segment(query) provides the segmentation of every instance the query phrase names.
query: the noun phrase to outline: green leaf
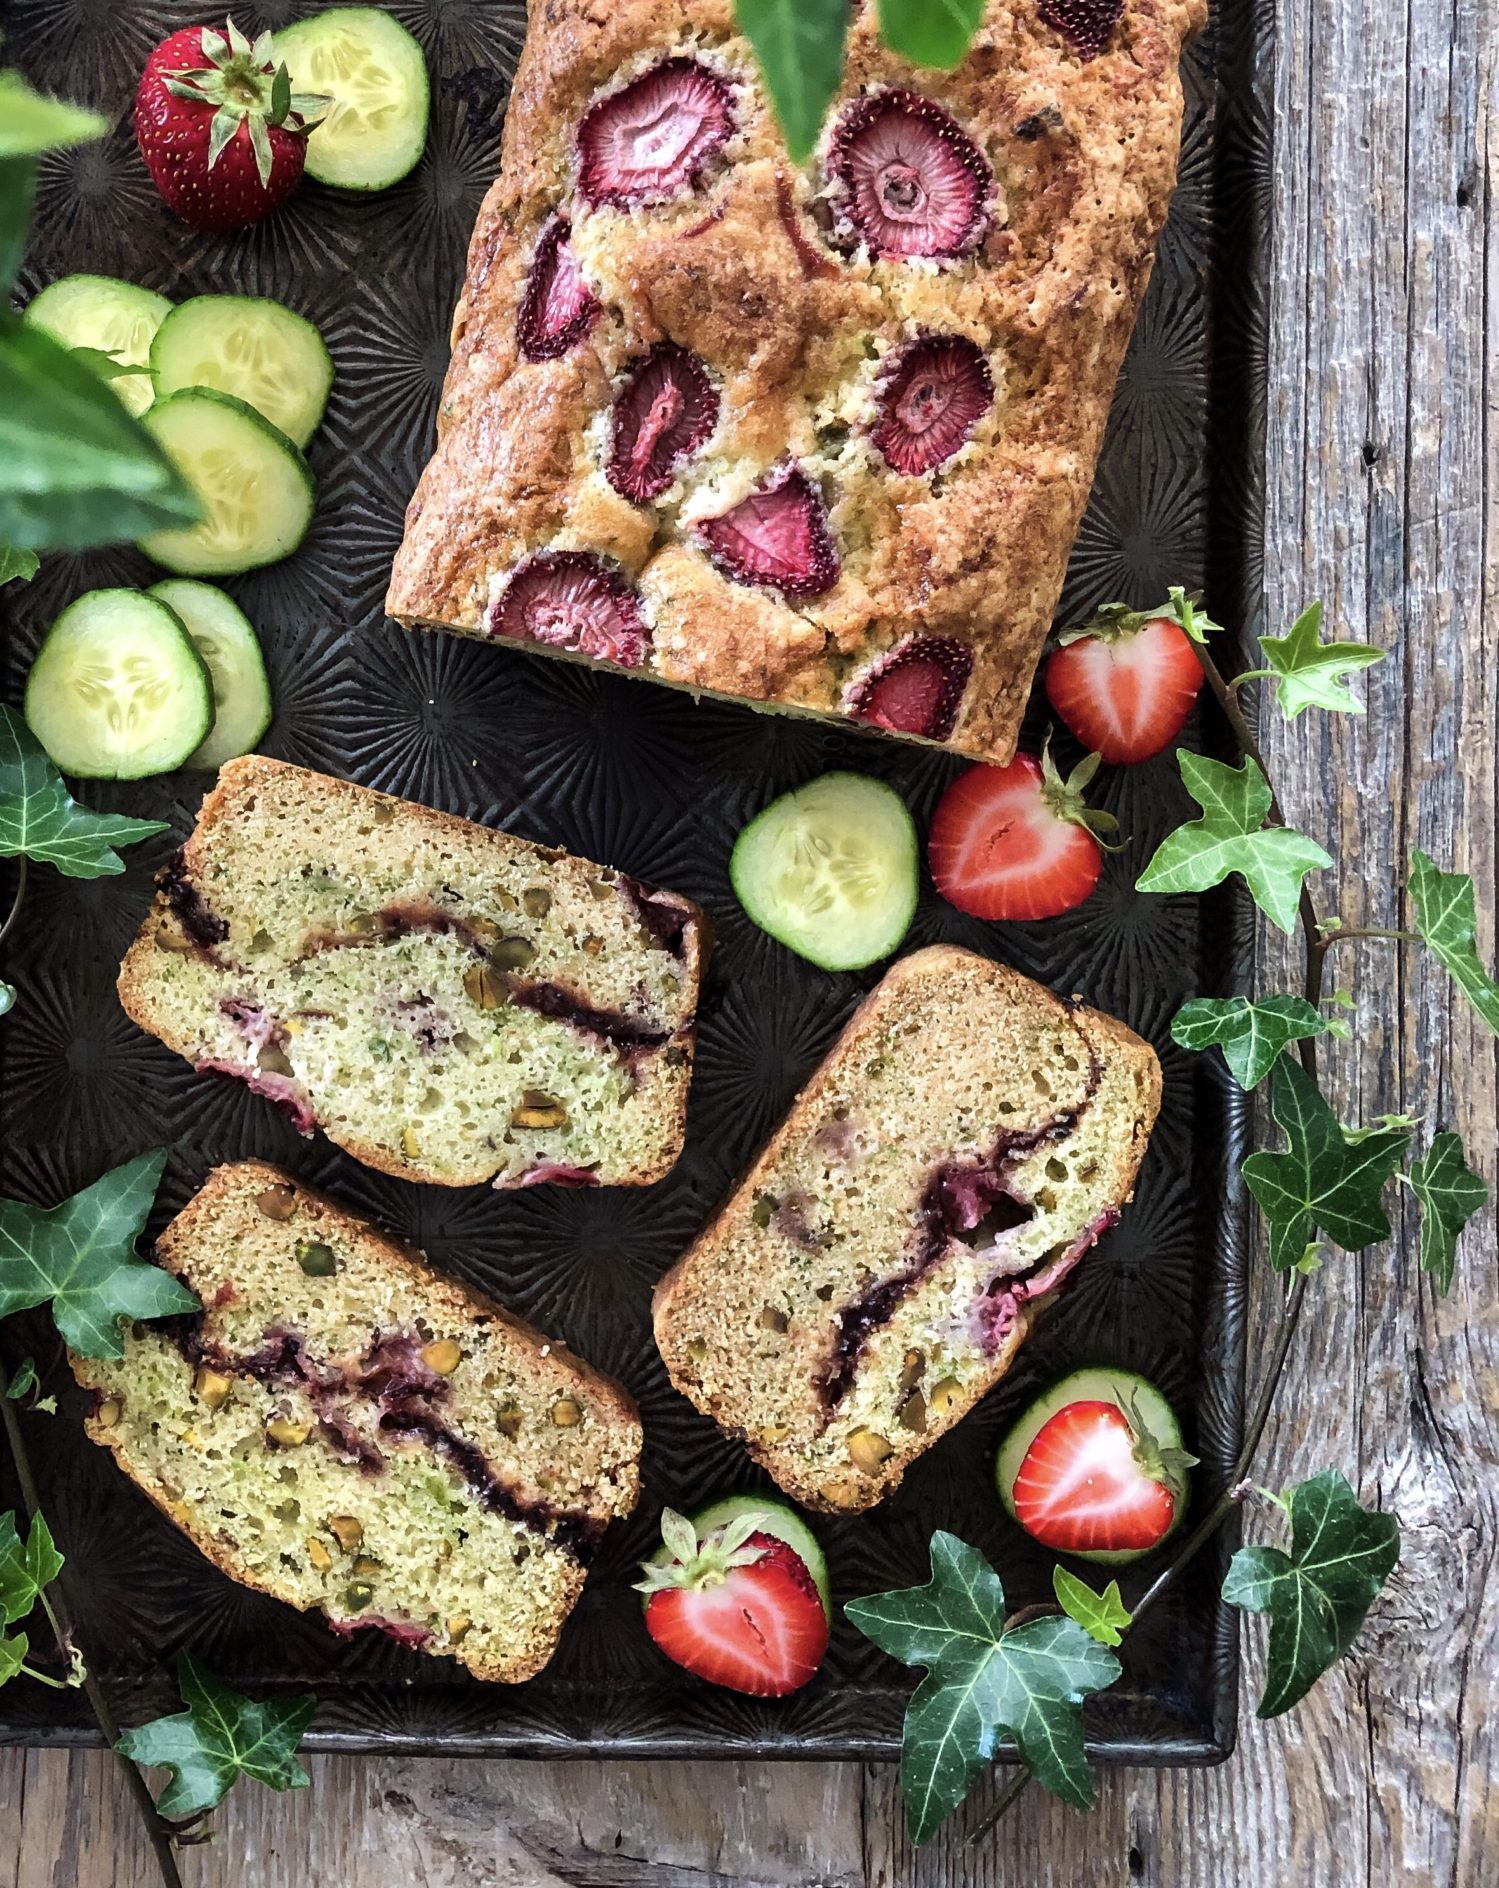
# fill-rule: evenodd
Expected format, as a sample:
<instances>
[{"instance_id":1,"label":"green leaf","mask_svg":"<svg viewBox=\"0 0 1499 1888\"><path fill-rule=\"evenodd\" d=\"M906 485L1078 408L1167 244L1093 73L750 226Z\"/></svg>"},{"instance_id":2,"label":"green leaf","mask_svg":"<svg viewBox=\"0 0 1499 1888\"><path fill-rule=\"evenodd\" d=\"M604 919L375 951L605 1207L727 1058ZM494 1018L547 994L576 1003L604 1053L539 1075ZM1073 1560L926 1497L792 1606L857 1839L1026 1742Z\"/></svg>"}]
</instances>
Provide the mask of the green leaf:
<instances>
[{"instance_id":1,"label":"green leaf","mask_svg":"<svg viewBox=\"0 0 1499 1888\"><path fill-rule=\"evenodd\" d=\"M6 1395L11 1401L22 1401L29 1392L40 1386L33 1359L28 1356L23 1359L11 1375Z\"/></svg>"},{"instance_id":2,"label":"green leaf","mask_svg":"<svg viewBox=\"0 0 1499 1888\"><path fill-rule=\"evenodd\" d=\"M1315 707L1334 712L1364 713L1363 705L1352 696L1344 677L1381 661L1387 652L1372 645L1356 643L1321 643L1320 634L1323 613L1321 602L1313 602L1295 621L1289 634L1282 638L1263 636L1259 639L1270 673L1277 679L1277 702L1287 721L1295 718L1306 708Z\"/></svg>"},{"instance_id":3,"label":"green leaf","mask_svg":"<svg viewBox=\"0 0 1499 1888\"><path fill-rule=\"evenodd\" d=\"M29 1642L26 1634L22 1633L9 1636L0 1636L0 1685L5 1684L23 1670L29 1650Z\"/></svg>"},{"instance_id":4,"label":"green leaf","mask_svg":"<svg viewBox=\"0 0 1499 1888\"><path fill-rule=\"evenodd\" d=\"M14 288L24 255L34 202L36 181L36 159L28 157L0 157L0 307Z\"/></svg>"},{"instance_id":5,"label":"green leaf","mask_svg":"<svg viewBox=\"0 0 1499 1888\"><path fill-rule=\"evenodd\" d=\"M1476 953L1476 906L1472 880L1467 874L1442 872L1424 851L1414 850L1408 889L1416 909L1417 927L1424 940L1453 977L1490 1030L1499 1036L1499 982L1486 972Z\"/></svg>"},{"instance_id":6,"label":"green leaf","mask_svg":"<svg viewBox=\"0 0 1499 1888\"><path fill-rule=\"evenodd\" d=\"M57 1576L64 1564L64 1557L57 1551L44 1516L39 1513L32 1520L26 1541L21 1540L13 1511L0 1515L0 1614L7 1625L23 1619L32 1611L40 1594Z\"/></svg>"},{"instance_id":7,"label":"green leaf","mask_svg":"<svg viewBox=\"0 0 1499 1888\"><path fill-rule=\"evenodd\" d=\"M1277 1270L1290 1270L1302 1260L1316 1228L1344 1250L1356 1250L1388 1236L1391 1227L1380 1203L1383 1187L1394 1172L1411 1136L1405 1129L1382 1127L1350 1134L1339 1123L1314 1082L1291 1058L1282 1057L1275 1066L1271 1088L1273 1117L1287 1135L1288 1149L1282 1152L1257 1151L1244 1161L1242 1172L1270 1227L1270 1261Z\"/></svg>"},{"instance_id":8,"label":"green leaf","mask_svg":"<svg viewBox=\"0 0 1499 1888\"><path fill-rule=\"evenodd\" d=\"M4 71L0 73L0 158L33 157L48 151L65 148L102 136L109 130L108 121L97 113L38 94L17 71Z\"/></svg>"},{"instance_id":9,"label":"green leaf","mask_svg":"<svg viewBox=\"0 0 1499 1888\"><path fill-rule=\"evenodd\" d=\"M1328 1469L1287 1492L1292 1535L1290 1554L1277 1547L1247 1546L1233 1556L1222 1588L1225 1601L1244 1610L1270 1613L1266 1685L1257 1712L1261 1718L1273 1717L1295 1705L1326 1670L1348 1651L1372 1603L1397 1562L1401 1540L1394 1516L1361 1508L1344 1476Z\"/></svg>"},{"instance_id":10,"label":"green leaf","mask_svg":"<svg viewBox=\"0 0 1499 1888\"><path fill-rule=\"evenodd\" d=\"M887 46L917 64L947 70L956 67L965 56L983 18L984 0L878 0L878 16L881 36Z\"/></svg>"},{"instance_id":11,"label":"green leaf","mask_svg":"<svg viewBox=\"0 0 1499 1888\"><path fill-rule=\"evenodd\" d=\"M1420 1204L1420 1268L1434 1275L1439 1293L1445 1295L1452 1283L1458 1238L1467 1222L1488 1200L1487 1188L1482 1178L1467 1166L1460 1136L1449 1130L1436 1135L1428 1152L1410 1167L1407 1179Z\"/></svg>"},{"instance_id":12,"label":"green leaf","mask_svg":"<svg viewBox=\"0 0 1499 1888\"><path fill-rule=\"evenodd\" d=\"M855 1627L893 1657L928 1670L908 1706L904 1723L901 1781L912 1842L924 1843L964 1798L983 1765L992 1757L998 1731L1009 1731L1037 1780L1064 1800L1086 1808L1094 1797L1083 1742L1080 1707L1084 1696L1113 1684L1122 1667L1072 1619L1049 1617L1006 1628L1002 1582L978 1552L949 1533L938 1531L931 1539L931 1577L928 1584L851 1601L843 1610Z\"/></svg>"},{"instance_id":13,"label":"green leaf","mask_svg":"<svg viewBox=\"0 0 1499 1888\"><path fill-rule=\"evenodd\" d=\"M120 1319L148 1319L198 1308L199 1300L171 1273L140 1258L134 1247L153 1200L167 1156L164 1148L134 1158L54 1208L42 1209L11 1200L0 1200L0 1316L50 1302L57 1327L68 1344L87 1357L117 1358L123 1354Z\"/></svg>"},{"instance_id":14,"label":"green leaf","mask_svg":"<svg viewBox=\"0 0 1499 1888\"><path fill-rule=\"evenodd\" d=\"M1059 1604L1095 1641L1108 1646L1118 1646L1122 1640L1122 1633L1132 1623L1133 1615L1123 1604L1117 1580L1111 1580L1101 1594L1059 1564L1053 1568L1053 1588Z\"/></svg>"},{"instance_id":15,"label":"green leaf","mask_svg":"<svg viewBox=\"0 0 1499 1888\"><path fill-rule=\"evenodd\" d=\"M85 346L73 346L68 350L74 360L86 365L101 379L110 380L150 373L138 365L120 361L114 356L102 350Z\"/></svg>"},{"instance_id":16,"label":"green leaf","mask_svg":"<svg viewBox=\"0 0 1499 1888\"><path fill-rule=\"evenodd\" d=\"M136 1763L167 1768L172 1778L158 1799L158 1812L172 1820L214 1808L240 1776L248 1776L276 1791L306 1787L310 1779L295 1755L317 1704L311 1694L257 1703L235 1692L205 1670L189 1652L178 1658L178 1683L186 1711L126 1731L115 1748Z\"/></svg>"},{"instance_id":17,"label":"green leaf","mask_svg":"<svg viewBox=\"0 0 1499 1888\"><path fill-rule=\"evenodd\" d=\"M1262 771L1251 758L1238 768L1179 749L1176 754L1186 788L1204 812L1166 837L1136 883L1139 890L1161 893L1201 892L1221 882L1233 872L1242 873L1257 904L1288 935L1293 929L1302 881L1309 871L1329 867L1333 861L1320 845L1289 828L1264 824L1273 799Z\"/></svg>"},{"instance_id":18,"label":"green leaf","mask_svg":"<svg viewBox=\"0 0 1499 1888\"><path fill-rule=\"evenodd\" d=\"M738 24L751 43L785 136L790 158L799 165L812 154L829 104L841 82L849 0L735 0Z\"/></svg>"},{"instance_id":19,"label":"green leaf","mask_svg":"<svg viewBox=\"0 0 1499 1888\"><path fill-rule=\"evenodd\" d=\"M74 548L141 537L152 531L193 522L199 514L198 501L152 437L126 410L101 378L40 328L0 312L0 541L23 549Z\"/></svg>"},{"instance_id":20,"label":"green leaf","mask_svg":"<svg viewBox=\"0 0 1499 1888\"><path fill-rule=\"evenodd\" d=\"M165 823L94 813L71 799L57 771L19 715L0 704L0 857L20 855L51 864L68 877L90 878L121 873L125 866L111 847L134 843L167 829Z\"/></svg>"},{"instance_id":21,"label":"green leaf","mask_svg":"<svg viewBox=\"0 0 1499 1888\"><path fill-rule=\"evenodd\" d=\"M1276 995L1253 1001L1244 997L1192 999L1185 1003L1171 1022L1171 1035L1180 1047L1202 1051L1215 1044L1221 1047L1227 1067L1244 1090L1256 1088L1289 1043L1327 1033L1330 1023L1307 999L1289 995Z\"/></svg>"},{"instance_id":22,"label":"green leaf","mask_svg":"<svg viewBox=\"0 0 1499 1888\"><path fill-rule=\"evenodd\" d=\"M0 545L0 585L15 580L30 581L39 567L39 561L34 551L22 550Z\"/></svg>"}]
</instances>

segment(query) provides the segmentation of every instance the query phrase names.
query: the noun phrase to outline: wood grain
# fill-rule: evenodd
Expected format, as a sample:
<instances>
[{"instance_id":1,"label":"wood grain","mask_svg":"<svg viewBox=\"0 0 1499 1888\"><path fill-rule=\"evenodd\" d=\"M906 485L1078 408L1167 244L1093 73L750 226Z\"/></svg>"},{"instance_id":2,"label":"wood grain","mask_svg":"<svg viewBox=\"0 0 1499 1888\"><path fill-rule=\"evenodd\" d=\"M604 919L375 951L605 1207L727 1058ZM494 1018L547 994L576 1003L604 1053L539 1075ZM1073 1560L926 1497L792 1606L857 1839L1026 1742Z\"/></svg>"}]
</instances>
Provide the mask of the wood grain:
<instances>
[{"instance_id":1,"label":"wood grain","mask_svg":"<svg viewBox=\"0 0 1499 1888\"><path fill-rule=\"evenodd\" d=\"M1218 1771L1106 1774L1092 1818L1070 1815L1031 1789L981 1850L963 1846L995 1783L924 1853L905 1844L892 1773L851 1767L315 1761L313 1790L282 1799L247 1789L231 1798L216 1845L186 1859L192 1887L319 1888L556 1888L757 1888L758 1884L886 1888L965 1883L977 1888L1218 1888L1243 1882L1481 1886L1499 1867L1499 1737L1492 1700L1499 1656L1499 1271L1490 1216L1466 1238L1452 1296L1438 1303L1416 1266L1414 1213L1402 1203L1394 1243L1357 1259L1328 1255L1261 1472L1271 1486L1333 1464L1400 1517L1406 1547L1399 1572L1352 1657L1289 1719L1252 1722L1261 1635L1251 1629L1240 1752ZM1491 0L1278 0L1267 605L1275 626L1320 594L1340 636L1380 643L1393 653L1369 678L1365 719L1265 716L1262 739L1286 802L1342 864L1321 895L1348 923L1400 924L1405 863L1413 843L1477 880L1483 950L1493 958L1499 671L1499 432L1499 281L1499 20ZM1459 1131L1494 1186L1499 1054L1442 976L1412 951L1352 942L1334 953L1334 976L1360 1003L1358 1038L1328 1058L1328 1077L1347 1120L1398 1107ZM0 1753L0 1888L136 1888L153 1880L108 1759L95 1753ZM1265 946L1264 988L1288 975L1285 949Z\"/></svg>"}]
</instances>

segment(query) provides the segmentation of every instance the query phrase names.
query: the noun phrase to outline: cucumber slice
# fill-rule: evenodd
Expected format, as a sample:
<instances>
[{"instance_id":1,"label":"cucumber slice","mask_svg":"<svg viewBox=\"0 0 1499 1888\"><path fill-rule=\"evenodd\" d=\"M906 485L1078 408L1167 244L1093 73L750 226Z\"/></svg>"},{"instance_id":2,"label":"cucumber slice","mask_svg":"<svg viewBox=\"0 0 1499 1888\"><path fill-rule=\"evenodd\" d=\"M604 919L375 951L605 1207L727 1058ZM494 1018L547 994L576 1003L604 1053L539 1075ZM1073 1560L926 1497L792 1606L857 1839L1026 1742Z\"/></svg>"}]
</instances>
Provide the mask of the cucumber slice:
<instances>
[{"instance_id":1,"label":"cucumber slice","mask_svg":"<svg viewBox=\"0 0 1499 1888\"><path fill-rule=\"evenodd\" d=\"M1179 1420L1159 1388L1138 1373L1116 1367L1099 1366L1081 1368L1066 1375L1035 1399L1002 1439L996 1456L995 1475L1001 1501L1013 1520L1016 1516L1013 1498L1014 1485L1031 1444L1043 1426L1062 1409L1077 1402L1094 1401L1119 1405L1128 1417L1133 1410L1161 1446L1179 1449L1183 1446ZM1076 1551L1069 1557L1107 1564L1124 1564L1156 1550L1148 1549ZM1185 1495L1176 1505L1172 1526L1162 1540L1179 1529L1189 1503Z\"/></svg>"},{"instance_id":2,"label":"cucumber slice","mask_svg":"<svg viewBox=\"0 0 1499 1888\"><path fill-rule=\"evenodd\" d=\"M228 595L214 586L188 579L172 578L155 584L146 594L166 604L177 615L209 673L216 712L208 735L183 764L186 768L216 771L225 761L253 751L265 732L272 717L272 700L261 646L248 619Z\"/></svg>"},{"instance_id":3,"label":"cucumber slice","mask_svg":"<svg viewBox=\"0 0 1499 1888\"><path fill-rule=\"evenodd\" d=\"M752 921L792 950L826 970L858 969L889 955L899 945L911 922L918 896L918 850L916 830L909 811L892 788L867 776L835 771L776 799L741 831L733 851L729 872L736 895Z\"/></svg>"},{"instance_id":4,"label":"cucumber slice","mask_svg":"<svg viewBox=\"0 0 1499 1888\"><path fill-rule=\"evenodd\" d=\"M175 612L165 602L130 589L103 589L80 597L57 618L46 636L26 682L24 718L55 764L66 774L81 777L131 779L170 771L180 766L207 734L213 719L213 698L208 671Z\"/></svg>"},{"instance_id":5,"label":"cucumber slice","mask_svg":"<svg viewBox=\"0 0 1499 1888\"><path fill-rule=\"evenodd\" d=\"M311 522L316 490L312 474L299 450L286 436L242 400L210 389L188 389L159 400L147 411L144 423L190 484L205 509L197 525L154 533L140 541L140 548L168 570L185 575L231 575L278 561L297 549Z\"/></svg>"},{"instance_id":6,"label":"cucumber slice","mask_svg":"<svg viewBox=\"0 0 1499 1888\"><path fill-rule=\"evenodd\" d=\"M323 94L333 100L325 118L308 136L305 173L318 182L352 190L380 191L403 179L419 162L427 139L430 87L424 56L416 40L389 14L373 7L332 8L275 32L275 57L287 64L295 93Z\"/></svg>"},{"instance_id":7,"label":"cucumber slice","mask_svg":"<svg viewBox=\"0 0 1499 1888\"><path fill-rule=\"evenodd\" d=\"M805 1565L815 1584L830 1625L832 1621L830 1580L825 1556L811 1528L797 1512L778 1499L757 1494L744 1494L720 1499L689 1517L700 1538L751 1511L760 1517L760 1531L785 1542ZM663 1564L672 1557L664 1542L650 1558L650 1564Z\"/></svg>"},{"instance_id":8,"label":"cucumber slice","mask_svg":"<svg viewBox=\"0 0 1499 1888\"><path fill-rule=\"evenodd\" d=\"M172 309L157 331L149 355L158 398L192 387L212 388L245 401L300 447L305 446L322 418L333 376L333 364L316 325L272 299L227 295L195 296Z\"/></svg>"},{"instance_id":9,"label":"cucumber slice","mask_svg":"<svg viewBox=\"0 0 1499 1888\"><path fill-rule=\"evenodd\" d=\"M146 368L154 337L173 306L167 297L116 278L79 274L61 278L36 294L26 309L23 318L69 348L85 347L112 356L116 361ZM114 376L108 383L129 412L138 416L151 406L156 392L149 373Z\"/></svg>"}]
</instances>

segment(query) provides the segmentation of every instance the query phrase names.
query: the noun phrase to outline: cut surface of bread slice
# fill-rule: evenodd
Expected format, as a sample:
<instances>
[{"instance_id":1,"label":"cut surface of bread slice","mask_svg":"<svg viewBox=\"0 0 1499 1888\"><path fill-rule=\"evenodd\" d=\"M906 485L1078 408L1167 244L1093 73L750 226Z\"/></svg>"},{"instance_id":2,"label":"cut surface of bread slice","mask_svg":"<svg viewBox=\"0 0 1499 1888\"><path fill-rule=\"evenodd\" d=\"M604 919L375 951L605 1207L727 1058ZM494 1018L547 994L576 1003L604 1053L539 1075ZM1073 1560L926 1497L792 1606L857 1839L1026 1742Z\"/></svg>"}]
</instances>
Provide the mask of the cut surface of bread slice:
<instances>
[{"instance_id":1,"label":"cut surface of bread slice","mask_svg":"<svg viewBox=\"0 0 1499 1888\"><path fill-rule=\"evenodd\" d=\"M232 1577L303 1610L321 1608L337 1632L376 1626L409 1647L455 1657L481 1678L518 1682L544 1667L584 1583L587 1561L610 1520L635 1506L642 1433L634 1403L621 1387L468 1287L434 1276L411 1250L274 1167L250 1161L218 1168L157 1242L156 1257L201 1297L203 1310L127 1330L122 1360L71 1359L76 1377L96 1398L86 1431L213 1562Z\"/></svg>"},{"instance_id":2,"label":"cut surface of bread slice","mask_svg":"<svg viewBox=\"0 0 1499 1888\"><path fill-rule=\"evenodd\" d=\"M655 1338L675 1386L745 1444L787 1492L814 1509L863 1510L893 1490L911 1461L957 1421L1002 1377L1040 1309L1128 1200L1159 1105L1160 1075L1154 1051L1117 1020L1060 999L1014 971L952 946L933 946L899 961L864 1002L728 1204L656 1289Z\"/></svg>"},{"instance_id":3,"label":"cut surface of bread slice","mask_svg":"<svg viewBox=\"0 0 1499 1888\"><path fill-rule=\"evenodd\" d=\"M118 990L129 1016L200 1068L237 1077L287 1112L305 1134L317 1127L365 1164L411 1179L442 1185L644 1184L662 1177L682 1151L705 923L692 901L558 851L354 785L258 756L228 763L205 800L194 832L161 877L157 899L122 967Z\"/></svg>"}]
</instances>

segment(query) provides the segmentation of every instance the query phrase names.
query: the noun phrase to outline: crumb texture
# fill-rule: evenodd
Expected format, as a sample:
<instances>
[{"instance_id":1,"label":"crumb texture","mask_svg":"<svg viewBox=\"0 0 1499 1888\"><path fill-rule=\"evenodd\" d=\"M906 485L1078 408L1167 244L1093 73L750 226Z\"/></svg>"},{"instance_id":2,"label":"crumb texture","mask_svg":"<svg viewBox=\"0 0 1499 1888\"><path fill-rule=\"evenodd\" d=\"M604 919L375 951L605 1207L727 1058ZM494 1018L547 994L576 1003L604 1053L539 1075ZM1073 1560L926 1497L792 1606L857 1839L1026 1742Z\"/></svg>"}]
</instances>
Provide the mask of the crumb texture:
<instances>
[{"instance_id":1,"label":"crumb texture","mask_svg":"<svg viewBox=\"0 0 1499 1888\"><path fill-rule=\"evenodd\" d=\"M1160 1075L1154 1051L1121 1024L1086 1007L1070 1005L1014 972L955 947L938 945L901 960L867 998L731 1201L656 1289L656 1342L677 1388L744 1443L790 1495L817 1509L862 1510L894 1489L908 1465L1003 1376L1036 1316L1128 1200L1159 1107Z\"/></svg>"},{"instance_id":2,"label":"crumb texture","mask_svg":"<svg viewBox=\"0 0 1499 1888\"><path fill-rule=\"evenodd\" d=\"M1179 50L1206 17L1205 0L1134 0L1106 7L990 0L971 50L952 74L915 68L880 44L874 5L852 9L844 82L812 159L792 166L729 0L557 0L533 14L506 121L502 166L474 229L439 418L437 448L410 506L387 606L400 621L459 630L791 711L841 717L1001 763L1009 758L1090 485L1118 372L1175 179L1182 114ZM963 677L954 702L873 685L915 635L944 650L943 673Z\"/></svg>"},{"instance_id":3,"label":"crumb texture","mask_svg":"<svg viewBox=\"0 0 1499 1888\"><path fill-rule=\"evenodd\" d=\"M77 1380L95 1394L87 1431L224 1573L303 1610L321 1607L336 1632L376 1627L414 1649L456 1657L479 1677L516 1682L542 1669L583 1586L587 1561L611 1518L630 1512L637 1497L641 1431L633 1402L619 1386L475 1292L430 1274L419 1256L279 1170L253 1161L219 1168L158 1241L157 1258L200 1295L203 1311L128 1331L121 1361L71 1358Z\"/></svg>"},{"instance_id":4,"label":"crumb texture","mask_svg":"<svg viewBox=\"0 0 1499 1888\"><path fill-rule=\"evenodd\" d=\"M309 1132L320 1129L363 1162L407 1178L445 1185L644 1184L663 1175L680 1154L694 1043L702 938L701 913L688 900L548 848L286 764L254 756L225 766L184 849L162 875L157 899L121 970L119 993L130 1016L200 1068L243 1080Z\"/></svg>"}]
</instances>

